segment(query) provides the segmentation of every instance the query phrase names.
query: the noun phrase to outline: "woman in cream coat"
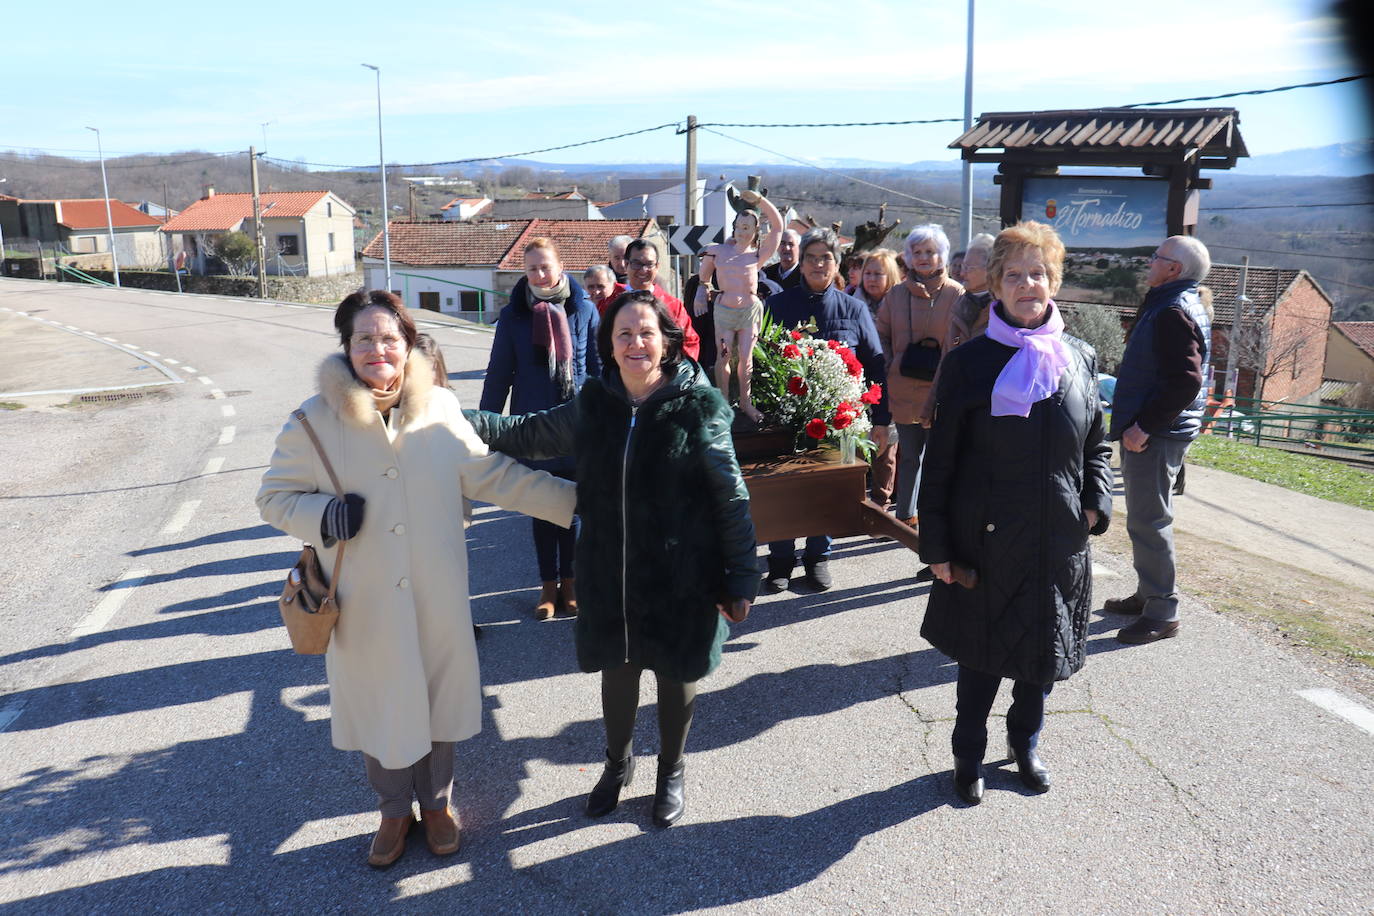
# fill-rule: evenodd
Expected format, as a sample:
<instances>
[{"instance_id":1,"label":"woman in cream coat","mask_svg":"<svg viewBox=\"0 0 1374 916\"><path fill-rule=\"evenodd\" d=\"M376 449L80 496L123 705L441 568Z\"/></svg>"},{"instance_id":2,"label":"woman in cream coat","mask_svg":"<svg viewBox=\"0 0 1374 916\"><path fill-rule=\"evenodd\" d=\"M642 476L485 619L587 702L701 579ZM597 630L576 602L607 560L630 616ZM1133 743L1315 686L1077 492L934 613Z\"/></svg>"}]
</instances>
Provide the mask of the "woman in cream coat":
<instances>
[{"instance_id":1,"label":"woman in cream coat","mask_svg":"<svg viewBox=\"0 0 1374 916\"><path fill-rule=\"evenodd\" d=\"M326 656L333 746L363 752L368 778L379 795L382 823L370 850L369 864L383 868L400 857L413 822L412 798L418 797L428 846L438 855L457 851L459 838L449 802L453 769L453 744L480 731L481 691L467 590L468 577L463 525L463 497L489 502L567 527L574 513L574 485L487 450L465 419L451 390L435 387L432 364L415 346L417 331L399 298L378 290L348 296L334 316L345 352L328 357L318 370L319 393L301 405L346 491L337 496L304 428L293 415L281 432L256 501L265 522L318 548L323 569L332 570L338 539L349 539L337 591L341 614Z\"/></svg>"}]
</instances>

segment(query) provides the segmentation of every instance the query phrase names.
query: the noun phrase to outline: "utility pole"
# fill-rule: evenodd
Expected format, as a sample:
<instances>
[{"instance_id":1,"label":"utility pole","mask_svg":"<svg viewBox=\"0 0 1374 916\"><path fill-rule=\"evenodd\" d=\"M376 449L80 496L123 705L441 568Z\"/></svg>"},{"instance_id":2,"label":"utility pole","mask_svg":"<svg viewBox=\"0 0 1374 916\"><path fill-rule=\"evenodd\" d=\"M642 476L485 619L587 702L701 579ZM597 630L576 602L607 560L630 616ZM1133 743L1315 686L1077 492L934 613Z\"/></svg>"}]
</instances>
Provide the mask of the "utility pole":
<instances>
[{"instance_id":1,"label":"utility pole","mask_svg":"<svg viewBox=\"0 0 1374 916\"><path fill-rule=\"evenodd\" d=\"M1242 314L1246 305L1252 301L1245 295L1247 280L1249 256L1243 255L1238 284L1238 290L1234 313L1227 345L1228 356L1227 361L1226 388L1225 394L1235 398L1238 388L1239 359L1241 347L1240 340L1242 329Z\"/></svg>"},{"instance_id":2,"label":"utility pole","mask_svg":"<svg viewBox=\"0 0 1374 916\"><path fill-rule=\"evenodd\" d=\"M114 284L118 289L121 285L109 194L100 130L94 127L85 128L91 130L96 134L105 201L108 235Z\"/></svg>"},{"instance_id":3,"label":"utility pole","mask_svg":"<svg viewBox=\"0 0 1374 916\"><path fill-rule=\"evenodd\" d=\"M972 124L975 0L968 0L966 65L963 126L966 134L971 128ZM971 243L972 233L972 162L965 158L962 165L960 248L966 251Z\"/></svg>"},{"instance_id":4,"label":"utility pole","mask_svg":"<svg viewBox=\"0 0 1374 916\"><path fill-rule=\"evenodd\" d=\"M687 119L686 166L684 188L685 196L684 225L696 225L700 222L696 191L697 179L697 117L690 114Z\"/></svg>"},{"instance_id":5,"label":"utility pole","mask_svg":"<svg viewBox=\"0 0 1374 916\"><path fill-rule=\"evenodd\" d=\"M261 300L266 298L265 242L262 222L257 153L255 147L250 146L249 152L250 160L250 172L253 208L255 246L257 265L258 296Z\"/></svg>"}]
</instances>

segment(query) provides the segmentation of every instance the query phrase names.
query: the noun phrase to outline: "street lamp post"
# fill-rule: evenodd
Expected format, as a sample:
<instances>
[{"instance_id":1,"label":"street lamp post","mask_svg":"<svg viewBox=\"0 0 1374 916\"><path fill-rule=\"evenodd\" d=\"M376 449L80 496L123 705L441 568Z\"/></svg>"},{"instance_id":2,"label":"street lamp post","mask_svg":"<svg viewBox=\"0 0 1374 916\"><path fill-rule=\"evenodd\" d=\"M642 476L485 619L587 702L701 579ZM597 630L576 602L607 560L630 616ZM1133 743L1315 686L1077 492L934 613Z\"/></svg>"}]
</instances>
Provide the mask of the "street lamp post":
<instances>
[{"instance_id":1,"label":"street lamp post","mask_svg":"<svg viewBox=\"0 0 1374 916\"><path fill-rule=\"evenodd\" d=\"M374 71L376 75L376 85L378 120L379 170L381 185L381 201L383 221L383 235L385 287L389 292L392 288L392 270L389 239L389 213L383 141L381 93L380 88L380 68L374 65L363 63L364 67Z\"/></svg>"},{"instance_id":2,"label":"street lamp post","mask_svg":"<svg viewBox=\"0 0 1374 916\"><path fill-rule=\"evenodd\" d=\"M100 130L96 128L87 126L86 129L92 130L96 134L106 212L107 216L107 225L114 283L116 287L121 287L120 278L109 193L102 148Z\"/></svg>"},{"instance_id":3,"label":"street lamp post","mask_svg":"<svg viewBox=\"0 0 1374 916\"><path fill-rule=\"evenodd\" d=\"M3 222L0 222L0 272L3 272L3 269L5 261L5 249L3 231ZM5 183L9 179L5 178L0 178L0 183Z\"/></svg>"}]
</instances>

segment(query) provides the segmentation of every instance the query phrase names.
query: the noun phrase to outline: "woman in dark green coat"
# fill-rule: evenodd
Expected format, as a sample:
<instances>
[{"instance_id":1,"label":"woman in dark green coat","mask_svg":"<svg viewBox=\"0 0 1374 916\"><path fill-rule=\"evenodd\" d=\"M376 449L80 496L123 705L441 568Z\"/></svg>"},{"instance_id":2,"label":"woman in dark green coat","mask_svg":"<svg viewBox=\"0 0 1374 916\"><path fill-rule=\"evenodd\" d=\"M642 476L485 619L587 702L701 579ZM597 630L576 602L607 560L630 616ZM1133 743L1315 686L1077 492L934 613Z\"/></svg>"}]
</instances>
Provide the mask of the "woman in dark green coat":
<instances>
[{"instance_id":1,"label":"woman in dark green coat","mask_svg":"<svg viewBox=\"0 0 1374 916\"><path fill-rule=\"evenodd\" d=\"M682 355L682 329L650 292L628 292L617 299L603 316L598 343L604 370L602 379L589 379L574 400L549 410L509 418L481 411L467 414L480 435L493 448L519 458L542 459L573 454L577 462L578 511L583 523L576 550L581 608L574 628L580 669L602 674L602 702L607 738L605 771L587 801L587 813L595 818L613 811L634 770L631 744L641 672L651 669L657 680L661 744L653 815L656 825L668 827L683 814L684 747L693 712L697 680L717 667L728 628L723 616L742 622L759 587L748 496L730 440L732 411L696 363Z\"/></svg>"}]
</instances>

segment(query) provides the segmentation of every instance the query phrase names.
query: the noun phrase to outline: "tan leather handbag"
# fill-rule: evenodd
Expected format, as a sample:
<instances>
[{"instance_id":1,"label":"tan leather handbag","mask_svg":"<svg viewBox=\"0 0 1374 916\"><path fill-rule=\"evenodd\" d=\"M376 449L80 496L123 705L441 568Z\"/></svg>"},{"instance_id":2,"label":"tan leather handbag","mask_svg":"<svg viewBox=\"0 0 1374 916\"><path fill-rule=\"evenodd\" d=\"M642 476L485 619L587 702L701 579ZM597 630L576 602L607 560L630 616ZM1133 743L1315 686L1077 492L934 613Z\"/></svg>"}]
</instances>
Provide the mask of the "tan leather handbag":
<instances>
[{"instance_id":1,"label":"tan leather handbag","mask_svg":"<svg viewBox=\"0 0 1374 916\"><path fill-rule=\"evenodd\" d=\"M304 545L295 565L288 574L279 602L279 609L294 651L298 654L316 655L325 653L340 612L335 596L346 543L340 540L332 573L327 583L314 546ZM292 413L307 432L329 476L337 497L342 497L343 490L315 432L303 412L298 409Z\"/></svg>"}]
</instances>

